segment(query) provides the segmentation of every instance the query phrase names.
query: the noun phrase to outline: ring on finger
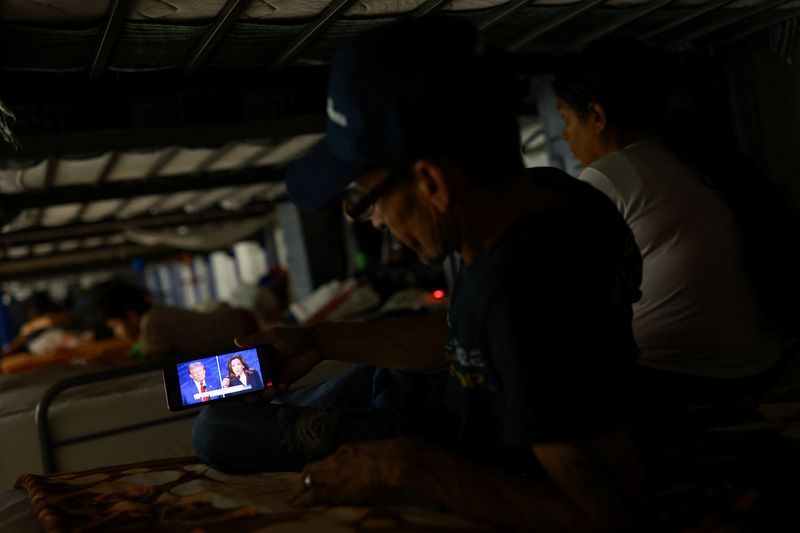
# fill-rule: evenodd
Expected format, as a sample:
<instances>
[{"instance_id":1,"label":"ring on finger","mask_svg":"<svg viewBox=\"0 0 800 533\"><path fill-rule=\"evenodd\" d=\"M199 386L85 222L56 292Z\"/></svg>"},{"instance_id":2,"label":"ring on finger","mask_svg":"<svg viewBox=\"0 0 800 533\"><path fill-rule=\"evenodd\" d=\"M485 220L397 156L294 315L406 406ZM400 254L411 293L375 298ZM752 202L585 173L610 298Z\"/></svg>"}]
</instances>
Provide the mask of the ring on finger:
<instances>
[{"instance_id":1,"label":"ring on finger","mask_svg":"<svg viewBox=\"0 0 800 533\"><path fill-rule=\"evenodd\" d=\"M312 482L311 475L309 474L307 474L304 479L303 482L305 486L305 487L310 488L312 487Z\"/></svg>"}]
</instances>

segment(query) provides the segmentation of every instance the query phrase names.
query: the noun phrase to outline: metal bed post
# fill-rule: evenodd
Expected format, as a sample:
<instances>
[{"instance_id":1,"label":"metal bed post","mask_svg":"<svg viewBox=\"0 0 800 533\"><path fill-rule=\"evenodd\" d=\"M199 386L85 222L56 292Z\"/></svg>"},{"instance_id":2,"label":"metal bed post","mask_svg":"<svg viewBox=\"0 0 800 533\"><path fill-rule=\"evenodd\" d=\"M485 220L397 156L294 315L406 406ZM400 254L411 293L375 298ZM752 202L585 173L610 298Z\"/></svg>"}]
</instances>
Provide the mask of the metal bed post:
<instances>
[{"instance_id":1,"label":"metal bed post","mask_svg":"<svg viewBox=\"0 0 800 533\"><path fill-rule=\"evenodd\" d=\"M291 44L278 54L276 58L271 65L272 69L277 70L287 64L301 53L336 20L348 9L355 3L355 0L333 0L317 17L308 24Z\"/></svg>"},{"instance_id":2,"label":"metal bed post","mask_svg":"<svg viewBox=\"0 0 800 533\"><path fill-rule=\"evenodd\" d=\"M214 23L204 35L199 44L192 54L184 69L184 74L193 74L199 69L230 30L235 22L238 20L244 10L251 2L251 0L228 0L219 13Z\"/></svg>"},{"instance_id":3,"label":"metal bed post","mask_svg":"<svg viewBox=\"0 0 800 533\"><path fill-rule=\"evenodd\" d=\"M484 31L489 29L518 11L519 10L529 4L533 4L534 2L530 0L513 0L505 4L504 4L497 8L489 15L478 23L477 27L479 31Z\"/></svg>"},{"instance_id":4,"label":"metal bed post","mask_svg":"<svg viewBox=\"0 0 800 533\"><path fill-rule=\"evenodd\" d=\"M111 0L107 12L107 19L101 31L100 37L92 62L90 69L90 79L95 80L99 78L105 68L115 44L122 32L124 23L133 5L133 0Z\"/></svg>"},{"instance_id":5,"label":"metal bed post","mask_svg":"<svg viewBox=\"0 0 800 533\"><path fill-rule=\"evenodd\" d=\"M584 1L570 8L565 8L539 26L531 32L524 35L518 39L506 49L510 52L516 52L534 40L556 29L581 14L599 4L603 3L606 0L584 0Z\"/></svg>"},{"instance_id":6,"label":"metal bed post","mask_svg":"<svg viewBox=\"0 0 800 533\"><path fill-rule=\"evenodd\" d=\"M64 391L78 386L120 378L158 370L161 366L151 363L124 368L71 377L52 385L43 395L37 404L35 411L35 416L43 470L46 475L57 471L57 465L55 457L55 449L59 447L97 439L113 435L169 423L197 416L196 412L165 417L145 422L92 433L59 441L53 439L48 417L50 407L56 398Z\"/></svg>"}]
</instances>

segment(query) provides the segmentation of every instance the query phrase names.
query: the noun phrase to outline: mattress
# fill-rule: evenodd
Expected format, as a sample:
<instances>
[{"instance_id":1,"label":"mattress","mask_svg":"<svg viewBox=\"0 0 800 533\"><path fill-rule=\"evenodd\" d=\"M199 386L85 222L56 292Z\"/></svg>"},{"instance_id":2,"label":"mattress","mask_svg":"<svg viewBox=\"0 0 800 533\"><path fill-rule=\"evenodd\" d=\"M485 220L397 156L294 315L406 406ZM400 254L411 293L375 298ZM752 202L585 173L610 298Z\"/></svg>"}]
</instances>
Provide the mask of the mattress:
<instances>
[{"instance_id":1,"label":"mattress","mask_svg":"<svg viewBox=\"0 0 800 533\"><path fill-rule=\"evenodd\" d=\"M11 22L29 22L58 23L95 21L105 18L109 0L36 0L8 0L0 4L0 19ZM206 21L216 17L225 4L227 0L137 0L134 5L128 18L132 20L186 22ZM270 21L310 18L320 13L330 2L325 0L253 0L239 18L244 21L272 20ZM422 4L424 0L362 0L354 4L344 15L352 17L397 15L408 12ZM463 11L488 8L503 4L509 0L453 0L442 10Z\"/></svg>"},{"instance_id":2,"label":"mattress","mask_svg":"<svg viewBox=\"0 0 800 533\"><path fill-rule=\"evenodd\" d=\"M16 489L17 490L0 491L0 533L32 533L40 531L34 515L32 507L26 492L22 490Z\"/></svg>"},{"instance_id":3,"label":"mattress","mask_svg":"<svg viewBox=\"0 0 800 533\"><path fill-rule=\"evenodd\" d=\"M105 18L109 0L6 0L0 4L0 20L22 23L44 23L51 24L98 21ZM207 21L217 17L227 0L137 0L134 5L128 18L132 20L172 22L194 22ZM241 21L274 21L311 18L317 15L329 4L329 0L252 0L241 16ZM345 16L354 18L361 17L392 16L409 12L421 5L425 0L360 0L350 7ZM506 3L510 0L453 0L442 7L442 11L468 11L492 8ZM648 0L608 0L605 5L623 7L646 3ZM544 6L563 6L576 3L580 0L541 0L533 3ZM701 5L709 0L680 0L674 3L678 7L688 7ZM739 8L752 6L762 0L738 0L729 7ZM790 8L799 2L792 2L780 8Z\"/></svg>"},{"instance_id":4,"label":"mattress","mask_svg":"<svg viewBox=\"0 0 800 533\"><path fill-rule=\"evenodd\" d=\"M191 429L194 417L186 418L186 413L170 413L166 408L160 371L155 371L66 390L51 406L48 418L54 440L73 439L86 434L101 432L157 421L163 423L59 447L54 454L58 471L82 469L136 461L191 455ZM0 418L0 434L12 436L0 440L0 489L9 489L22 473L43 473L41 453L34 415L35 404L46 386L38 382L30 387L16 387L22 392L9 408L4 401L4 413ZM5 394L14 394L6 389Z\"/></svg>"},{"instance_id":5,"label":"mattress","mask_svg":"<svg viewBox=\"0 0 800 533\"><path fill-rule=\"evenodd\" d=\"M0 419L21 412L28 412L32 410L45 391L51 386L57 382L67 378L91 372L96 372L113 368L108 366L63 365L56 368L49 368L27 373L4 375L0 374Z\"/></svg>"},{"instance_id":6,"label":"mattress","mask_svg":"<svg viewBox=\"0 0 800 533\"><path fill-rule=\"evenodd\" d=\"M56 23L97 21L105 17L109 2L105 0L86 1L82 0L48 0L41 2L33 2L29 0L12 0L3 3L0 9L0 19L11 22L35 22ZM216 17L225 4L225 0L138 0L129 15L129 20L188 22L206 21ZM243 21L303 19L313 17L321 12L329 2L322 0L283 0L257 1L251 2L240 17ZM404 13L412 10L421 4L422 0L367 0L358 2L347 11L346 16L381 16ZM467 10L492 7L503 3L507 0L455 0L448 10Z\"/></svg>"},{"instance_id":7,"label":"mattress","mask_svg":"<svg viewBox=\"0 0 800 533\"><path fill-rule=\"evenodd\" d=\"M0 47L4 49L3 68L8 71L71 72L89 69L105 21L107 0L87 2L76 0L7 0L0 3ZM184 67L224 4L223 0L192 1L188 0L139 0L124 24L105 68L118 72L159 71ZM262 68L270 65L297 40L307 23L327 5L327 1L263 1L253 0L205 60L204 66L211 68ZM418 6L423 1L363 1L353 4L346 16L335 20L292 60L293 64L327 64L345 40L361 32L377 27ZM525 53L548 53L574 43L576 36L590 34L599 28L617 22L621 9L639 6L645 0L610 0L571 19L567 27L525 44L519 51ZM553 16L553 11L575 4L578 0L547 0L539 2L530 2L489 32L488 37L498 46L507 47ZM623 27L620 34L635 35L670 23L708 0L679 0ZM479 24L491 10L507 2L500 0L452 0L442 8ZM720 10L743 9L765 0L738 0ZM757 25L773 16L773 12L763 12L749 20ZM777 9L785 10L800 7L800 0L782 3ZM721 14L716 12L705 15L702 24Z\"/></svg>"}]
</instances>

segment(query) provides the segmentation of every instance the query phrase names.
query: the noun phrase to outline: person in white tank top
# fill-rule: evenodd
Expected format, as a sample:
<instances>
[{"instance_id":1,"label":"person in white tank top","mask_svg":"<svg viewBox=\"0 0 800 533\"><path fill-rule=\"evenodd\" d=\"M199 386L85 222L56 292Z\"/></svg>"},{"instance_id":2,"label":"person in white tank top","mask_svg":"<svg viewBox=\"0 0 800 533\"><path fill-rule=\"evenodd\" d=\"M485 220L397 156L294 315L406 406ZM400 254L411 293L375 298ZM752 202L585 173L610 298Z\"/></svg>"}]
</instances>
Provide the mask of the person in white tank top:
<instances>
[{"instance_id":1,"label":"person in white tank top","mask_svg":"<svg viewBox=\"0 0 800 533\"><path fill-rule=\"evenodd\" d=\"M739 231L728 206L717 192L706 185L697 171L680 160L657 135L657 119L664 107L656 86L655 63L646 59L649 52L641 48L622 55L602 44L559 73L554 83L559 110L564 120L563 136L584 168L577 179L590 183L613 201L632 230L643 257L642 299L634 305L634 334L641 351L638 365L663 376L691 376L732 383L766 373L780 360L780 337L761 322L756 297L745 269Z\"/></svg>"}]
</instances>

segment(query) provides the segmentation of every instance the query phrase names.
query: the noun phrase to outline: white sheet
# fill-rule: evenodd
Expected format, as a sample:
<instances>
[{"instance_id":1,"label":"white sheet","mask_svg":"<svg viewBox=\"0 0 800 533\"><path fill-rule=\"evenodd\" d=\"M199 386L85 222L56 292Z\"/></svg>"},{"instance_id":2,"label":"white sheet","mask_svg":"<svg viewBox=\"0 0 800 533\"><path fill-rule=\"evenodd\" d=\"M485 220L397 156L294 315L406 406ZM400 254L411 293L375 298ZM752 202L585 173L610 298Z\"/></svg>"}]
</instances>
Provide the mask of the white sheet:
<instances>
[{"instance_id":1,"label":"white sheet","mask_svg":"<svg viewBox=\"0 0 800 533\"><path fill-rule=\"evenodd\" d=\"M65 365L57 367L43 369L35 371L8 375L0 375L0 418L24 411L32 410L44 392L55 383L64 379L84 373L102 371L106 367L96 367L88 368L82 365Z\"/></svg>"},{"instance_id":2,"label":"white sheet","mask_svg":"<svg viewBox=\"0 0 800 533\"><path fill-rule=\"evenodd\" d=\"M0 533L31 533L40 531L33 512L32 507L25 491L16 489L18 490L0 491Z\"/></svg>"},{"instance_id":3,"label":"white sheet","mask_svg":"<svg viewBox=\"0 0 800 533\"><path fill-rule=\"evenodd\" d=\"M90 433L98 432L159 419L180 416L167 411L160 372L156 371L105 382L82 386L65 392L51 405L50 416L51 431L56 441ZM177 419L164 424L58 448L56 455L57 466L60 471L76 470L163 458L192 455L190 438L193 418ZM26 473L43 473L33 406L28 402L23 406L19 406L0 418L0 434L7 436L0 440L0 489L11 488L19 475Z\"/></svg>"}]
</instances>

